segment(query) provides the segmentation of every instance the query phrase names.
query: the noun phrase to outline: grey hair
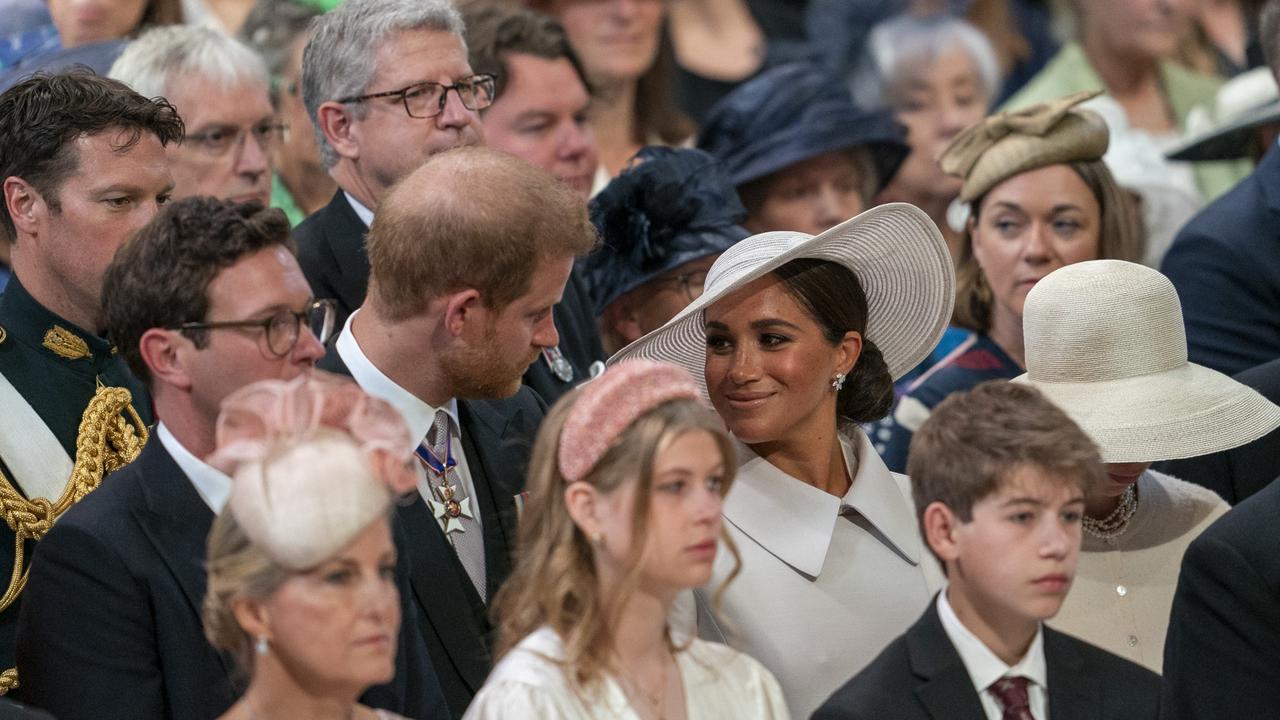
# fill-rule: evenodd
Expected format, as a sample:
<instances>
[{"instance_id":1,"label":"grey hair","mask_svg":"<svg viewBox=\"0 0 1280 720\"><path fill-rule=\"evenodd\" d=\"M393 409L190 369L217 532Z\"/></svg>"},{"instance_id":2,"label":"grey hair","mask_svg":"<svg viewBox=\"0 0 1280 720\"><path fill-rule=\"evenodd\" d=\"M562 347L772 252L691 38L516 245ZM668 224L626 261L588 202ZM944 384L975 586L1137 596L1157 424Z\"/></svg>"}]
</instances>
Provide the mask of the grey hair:
<instances>
[{"instance_id":1,"label":"grey hair","mask_svg":"<svg viewBox=\"0 0 1280 720\"><path fill-rule=\"evenodd\" d=\"M211 80L225 89L253 82L269 87L267 71L260 57L244 43L208 27L185 25L170 25L150 29L128 44L109 70L109 76L126 84L145 97L168 96L170 79L186 81L195 76ZM185 108L178 108L179 113L185 112Z\"/></svg>"},{"instance_id":2,"label":"grey hair","mask_svg":"<svg viewBox=\"0 0 1280 720\"><path fill-rule=\"evenodd\" d=\"M869 35L864 56L856 70L849 77L849 89L859 107L874 108L888 108L896 85L904 79L903 72L922 61L931 62L944 50L960 49L969 56L977 70L980 83L989 100L994 98L1001 84L998 60L992 44L982 32L965 20L944 14L925 17L901 15L876 25Z\"/></svg>"},{"instance_id":3,"label":"grey hair","mask_svg":"<svg viewBox=\"0 0 1280 720\"><path fill-rule=\"evenodd\" d=\"M239 38L260 55L272 80L272 100L276 102L279 89L277 86L289 63L295 42L306 34L314 18L321 14L318 9L294 0L258 0L245 21L240 31Z\"/></svg>"},{"instance_id":4,"label":"grey hair","mask_svg":"<svg viewBox=\"0 0 1280 720\"><path fill-rule=\"evenodd\" d=\"M462 17L448 0L346 0L334 10L316 19L303 58L302 84L303 100L315 132L323 166L327 169L336 164L338 156L319 127L318 108L322 103L365 93L376 71L375 60L379 49L391 36L405 31L424 30L455 34L466 52ZM353 105L350 113L359 120L365 117L368 109L363 105Z\"/></svg>"}]
</instances>

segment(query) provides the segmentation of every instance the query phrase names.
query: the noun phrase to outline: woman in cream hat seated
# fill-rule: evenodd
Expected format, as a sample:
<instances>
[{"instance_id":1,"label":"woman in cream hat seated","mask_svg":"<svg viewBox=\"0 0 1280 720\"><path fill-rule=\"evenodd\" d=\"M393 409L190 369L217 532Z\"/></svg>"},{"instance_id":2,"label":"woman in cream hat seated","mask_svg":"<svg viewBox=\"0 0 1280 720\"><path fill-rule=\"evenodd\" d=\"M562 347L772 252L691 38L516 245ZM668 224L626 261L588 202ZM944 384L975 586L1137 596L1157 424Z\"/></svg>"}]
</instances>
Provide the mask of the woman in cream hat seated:
<instances>
[{"instance_id":1,"label":"woman in cream hat seated","mask_svg":"<svg viewBox=\"0 0 1280 720\"><path fill-rule=\"evenodd\" d=\"M351 381L317 373L286 381L267 380L249 385L224 400L217 428L218 449L208 461L233 478L227 506L213 524L208 543L208 590L204 603L205 634L213 646L233 656L250 678L246 693L221 717L226 720L254 720L258 718L331 718L391 720L400 716L358 704L357 699L368 687L390 681L394 673L401 608L395 579L396 555L390 520L394 499L416 487L408 431L398 413L387 404L366 395Z\"/></svg>"},{"instance_id":2,"label":"woman in cream hat seated","mask_svg":"<svg viewBox=\"0 0 1280 720\"><path fill-rule=\"evenodd\" d=\"M618 364L561 399L546 416L534 448L529 478L530 499L521 519L517 566L495 600L494 611L500 625L500 660L467 711L464 720L507 720L517 718L555 718L559 720L678 720L715 717L742 720L787 720L788 716L776 679L758 663L732 648L683 636L667 627L675 596L709 580L717 554L727 555L730 566L738 562L731 544L720 554L722 496L734 477L733 449L716 416L700 402L698 387L687 372L671 365L642 360Z\"/></svg>"},{"instance_id":3,"label":"woman in cream hat seated","mask_svg":"<svg viewBox=\"0 0 1280 720\"><path fill-rule=\"evenodd\" d=\"M1051 273L1028 294L1024 315L1027 373L1014 380L1034 385L1067 413L1096 441L1110 480L1087 495L1082 550L1072 589L1052 626L1159 672L1168 620L1183 553L1190 542L1229 508L1213 491L1148 469L1154 461L1189 457L1233 448L1251 441L1280 426L1280 409L1254 390L1214 370L1188 363L1181 307L1174 286L1161 273L1141 265L1111 259L1079 263Z\"/></svg>"},{"instance_id":4,"label":"woman in cream hat seated","mask_svg":"<svg viewBox=\"0 0 1280 720\"><path fill-rule=\"evenodd\" d=\"M946 396L992 379L1011 379L1023 371L1022 308L1028 291L1050 272L1073 263L1101 258L1139 261L1142 255L1142 226L1131 198L1120 188L1102 160L1109 141L1107 125L1096 113L1074 107L1093 95L1082 93L1014 113L999 113L964 131L946 148L940 159L944 170L965 179L957 202L965 204L968 213L956 270L956 301L952 323L975 334L910 385L890 419L872 431L890 470L905 471L911 435Z\"/></svg>"},{"instance_id":5,"label":"woman in cream hat seated","mask_svg":"<svg viewBox=\"0 0 1280 720\"><path fill-rule=\"evenodd\" d=\"M858 425L886 414L893 397L893 379L916 365L935 345L947 325L954 291L953 267L945 241L925 212L904 203L873 208L816 236L795 232L769 232L749 237L726 250L709 270L703 294L661 328L621 350L612 362L639 357L669 361L689 369L731 432L737 449L737 477L722 509L728 534L742 555L741 572L720 595L719 613L710 613L714 590L738 568L727 552L718 557L710 584L698 593L700 635L723 639L761 661L778 677L794 718L807 718L850 675L866 665L922 612L942 578L919 537L908 480L889 472Z\"/></svg>"}]
</instances>

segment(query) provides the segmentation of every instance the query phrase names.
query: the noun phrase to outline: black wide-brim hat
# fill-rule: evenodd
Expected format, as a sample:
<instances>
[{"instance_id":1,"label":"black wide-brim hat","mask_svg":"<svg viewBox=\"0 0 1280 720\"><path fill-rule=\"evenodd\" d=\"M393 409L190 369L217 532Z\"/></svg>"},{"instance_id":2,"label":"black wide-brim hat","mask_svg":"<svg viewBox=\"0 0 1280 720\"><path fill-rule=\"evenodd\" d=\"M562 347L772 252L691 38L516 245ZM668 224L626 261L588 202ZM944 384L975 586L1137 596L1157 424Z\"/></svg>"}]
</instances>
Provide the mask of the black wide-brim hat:
<instances>
[{"instance_id":1,"label":"black wide-brim hat","mask_svg":"<svg viewBox=\"0 0 1280 720\"><path fill-rule=\"evenodd\" d=\"M887 110L865 110L857 107L843 84L822 67L807 63L791 63L770 69L735 89L708 111L697 145L721 161L736 187L770 175L795 164L834 151L863 147L869 149L877 175L877 189L881 189L890 181L910 151L904 129Z\"/></svg>"}]
</instances>

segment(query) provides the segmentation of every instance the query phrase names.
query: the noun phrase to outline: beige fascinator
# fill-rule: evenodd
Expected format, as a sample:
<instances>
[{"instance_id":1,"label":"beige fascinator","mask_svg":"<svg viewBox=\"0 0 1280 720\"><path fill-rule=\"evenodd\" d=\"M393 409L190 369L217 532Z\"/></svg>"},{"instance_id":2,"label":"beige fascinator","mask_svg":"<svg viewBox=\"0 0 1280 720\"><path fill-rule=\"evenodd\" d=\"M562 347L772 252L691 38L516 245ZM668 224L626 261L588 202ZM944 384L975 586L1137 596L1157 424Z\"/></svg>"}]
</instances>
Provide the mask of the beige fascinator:
<instances>
[{"instance_id":1,"label":"beige fascinator","mask_svg":"<svg viewBox=\"0 0 1280 720\"><path fill-rule=\"evenodd\" d=\"M1000 182L1026 171L1057 164L1102 159L1108 147L1109 137L1106 122L1094 112L1074 107L1100 93L1095 91L1075 93L1050 102L1033 105L1021 110L996 113L963 131L943 150L938 159L943 172L965 178L958 200L967 203L979 198Z\"/></svg>"},{"instance_id":2,"label":"beige fascinator","mask_svg":"<svg viewBox=\"0 0 1280 720\"><path fill-rule=\"evenodd\" d=\"M350 380L318 371L288 381L268 380L248 385L224 399L216 430L217 449L207 462L233 478L227 507L251 541L282 566L296 571L311 568L340 551L371 523L384 515L395 498L414 489L417 481L408 450L413 445L401 415L387 403L369 396Z\"/></svg>"}]
</instances>

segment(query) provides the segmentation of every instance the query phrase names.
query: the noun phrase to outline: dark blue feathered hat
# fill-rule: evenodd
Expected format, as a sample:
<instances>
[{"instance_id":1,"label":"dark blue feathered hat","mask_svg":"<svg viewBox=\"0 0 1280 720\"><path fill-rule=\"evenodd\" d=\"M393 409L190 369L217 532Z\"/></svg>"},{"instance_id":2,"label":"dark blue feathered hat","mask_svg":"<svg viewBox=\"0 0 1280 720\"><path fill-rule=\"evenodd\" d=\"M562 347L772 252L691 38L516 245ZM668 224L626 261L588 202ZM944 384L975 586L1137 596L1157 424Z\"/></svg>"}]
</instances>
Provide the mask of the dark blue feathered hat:
<instances>
[{"instance_id":1,"label":"dark blue feathered hat","mask_svg":"<svg viewBox=\"0 0 1280 720\"><path fill-rule=\"evenodd\" d=\"M905 141L905 130L887 110L870 111L857 108L843 84L820 66L808 63L792 63L770 69L738 87L714 106L707 115L697 145L722 163L736 187L779 171L799 162L830 152L861 146L869 148L877 173L877 188L884 188L910 151Z\"/></svg>"},{"instance_id":2,"label":"dark blue feathered hat","mask_svg":"<svg viewBox=\"0 0 1280 720\"><path fill-rule=\"evenodd\" d=\"M700 150L651 146L640 149L626 169L590 201L590 216L601 237L601 246L580 261L597 315L618 298L663 273L687 263L719 253L751 234L740 225L747 215L728 176L714 158Z\"/></svg>"}]
</instances>

